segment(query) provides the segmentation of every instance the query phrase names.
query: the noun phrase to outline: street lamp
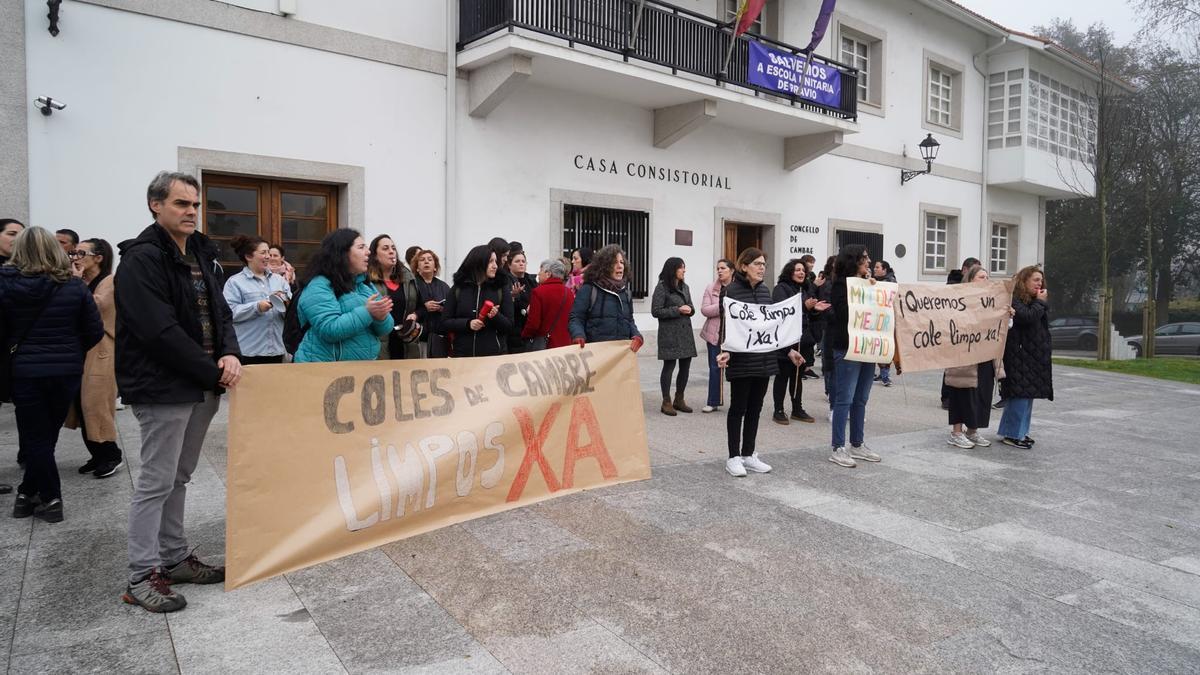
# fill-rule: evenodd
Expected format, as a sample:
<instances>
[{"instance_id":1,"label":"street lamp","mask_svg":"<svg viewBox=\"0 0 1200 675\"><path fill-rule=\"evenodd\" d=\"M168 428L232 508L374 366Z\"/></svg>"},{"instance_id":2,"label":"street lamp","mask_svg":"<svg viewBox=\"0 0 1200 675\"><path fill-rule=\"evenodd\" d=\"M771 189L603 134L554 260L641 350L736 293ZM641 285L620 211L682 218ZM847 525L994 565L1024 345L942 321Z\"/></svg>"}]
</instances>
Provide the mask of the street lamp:
<instances>
[{"instance_id":1,"label":"street lamp","mask_svg":"<svg viewBox=\"0 0 1200 675\"><path fill-rule=\"evenodd\" d=\"M921 155L926 163L926 169L914 171L901 169L901 185L918 176L931 173L932 169L932 162L936 159L940 145L932 136L931 132L919 145Z\"/></svg>"}]
</instances>

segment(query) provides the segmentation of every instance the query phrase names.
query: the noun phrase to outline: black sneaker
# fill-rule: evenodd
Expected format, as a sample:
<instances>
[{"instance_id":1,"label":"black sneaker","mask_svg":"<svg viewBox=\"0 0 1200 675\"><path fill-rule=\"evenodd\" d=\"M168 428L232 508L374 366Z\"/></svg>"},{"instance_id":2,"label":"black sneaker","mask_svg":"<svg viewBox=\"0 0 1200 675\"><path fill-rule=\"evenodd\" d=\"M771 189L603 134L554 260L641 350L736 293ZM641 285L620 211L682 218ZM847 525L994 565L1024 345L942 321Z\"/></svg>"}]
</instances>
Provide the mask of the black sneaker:
<instances>
[{"instance_id":1,"label":"black sneaker","mask_svg":"<svg viewBox=\"0 0 1200 675\"><path fill-rule=\"evenodd\" d=\"M101 466L102 462L95 458L90 459L83 465L78 468L78 474L85 474L93 472Z\"/></svg>"},{"instance_id":2,"label":"black sneaker","mask_svg":"<svg viewBox=\"0 0 1200 675\"><path fill-rule=\"evenodd\" d=\"M1005 406L1005 399L1000 399L991 405L995 409L1003 409Z\"/></svg>"},{"instance_id":3,"label":"black sneaker","mask_svg":"<svg viewBox=\"0 0 1200 675\"><path fill-rule=\"evenodd\" d=\"M14 501L13 512L13 517L18 519L30 517L34 512L35 508L41 503L37 495L27 495L18 493Z\"/></svg>"},{"instance_id":4,"label":"black sneaker","mask_svg":"<svg viewBox=\"0 0 1200 675\"><path fill-rule=\"evenodd\" d=\"M807 413L804 409L800 408L793 411L791 417L791 419L806 423L815 423L815 419Z\"/></svg>"},{"instance_id":5,"label":"black sneaker","mask_svg":"<svg viewBox=\"0 0 1200 675\"><path fill-rule=\"evenodd\" d=\"M941 409L945 410L949 410L949 400L947 399L942 399L941 402Z\"/></svg>"},{"instance_id":6,"label":"black sneaker","mask_svg":"<svg viewBox=\"0 0 1200 675\"><path fill-rule=\"evenodd\" d=\"M772 418L775 423L783 425L789 425L790 423L787 415L782 411L775 411Z\"/></svg>"},{"instance_id":7,"label":"black sneaker","mask_svg":"<svg viewBox=\"0 0 1200 675\"><path fill-rule=\"evenodd\" d=\"M1032 449L1032 444L1028 443L1023 439L1019 440L1011 437L1004 437L1002 441L1003 444L1021 449Z\"/></svg>"},{"instance_id":8,"label":"black sneaker","mask_svg":"<svg viewBox=\"0 0 1200 675\"><path fill-rule=\"evenodd\" d=\"M1027 435L1023 438L1023 442L1027 444L1031 447L1035 444L1036 441Z\"/></svg>"},{"instance_id":9,"label":"black sneaker","mask_svg":"<svg viewBox=\"0 0 1200 675\"><path fill-rule=\"evenodd\" d=\"M124 465L123 459L110 460L103 463L98 466L93 473L94 477L98 479L109 477L117 473Z\"/></svg>"},{"instance_id":10,"label":"black sneaker","mask_svg":"<svg viewBox=\"0 0 1200 675\"><path fill-rule=\"evenodd\" d=\"M55 523L62 522L64 518L63 503L61 498L55 498L35 511L35 515L44 521L50 523Z\"/></svg>"}]
</instances>

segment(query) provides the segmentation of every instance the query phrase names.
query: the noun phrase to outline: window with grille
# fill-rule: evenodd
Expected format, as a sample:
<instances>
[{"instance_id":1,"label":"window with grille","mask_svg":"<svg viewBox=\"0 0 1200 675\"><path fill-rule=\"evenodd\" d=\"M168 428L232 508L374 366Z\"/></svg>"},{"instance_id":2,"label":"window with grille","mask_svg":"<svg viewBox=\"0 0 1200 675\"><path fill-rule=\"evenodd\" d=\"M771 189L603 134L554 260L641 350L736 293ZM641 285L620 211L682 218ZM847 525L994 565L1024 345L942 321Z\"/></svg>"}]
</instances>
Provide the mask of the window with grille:
<instances>
[{"instance_id":1,"label":"window with grille","mask_svg":"<svg viewBox=\"0 0 1200 675\"><path fill-rule=\"evenodd\" d=\"M924 235L924 269L928 272L938 272L947 270L948 246L951 222L951 218L943 215L927 214Z\"/></svg>"},{"instance_id":2,"label":"window with grille","mask_svg":"<svg viewBox=\"0 0 1200 675\"><path fill-rule=\"evenodd\" d=\"M1005 275L1011 274L1011 256L1014 232L1011 225L994 223L992 227L990 251L990 273Z\"/></svg>"},{"instance_id":3,"label":"window with grille","mask_svg":"<svg viewBox=\"0 0 1200 675\"><path fill-rule=\"evenodd\" d=\"M953 74L936 66L930 66L929 71L929 79L928 122L951 128L953 121L952 105L953 101Z\"/></svg>"},{"instance_id":4,"label":"window with grille","mask_svg":"<svg viewBox=\"0 0 1200 675\"><path fill-rule=\"evenodd\" d=\"M860 102L870 102L870 74L872 70L870 62L870 53L871 49L869 44L851 37L843 36L841 42L841 51L840 60L844 63L859 69L857 84L857 97Z\"/></svg>"},{"instance_id":5,"label":"window with grille","mask_svg":"<svg viewBox=\"0 0 1200 675\"><path fill-rule=\"evenodd\" d=\"M563 231L563 255L569 257L572 251L581 247L588 247L596 251L609 244L619 244L626 254L626 276L633 298L646 298L649 294L649 254L648 231L649 213L640 211L602 208L565 204L564 208Z\"/></svg>"},{"instance_id":6,"label":"window with grille","mask_svg":"<svg viewBox=\"0 0 1200 675\"><path fill-rule=\"evenodd\" d=\"M994 73L989 76L988 97L988 149L994 149L1009 147L1019 147L1021 143L1021 124L1022 90L1024 82L1024 68L1010 70L1004 73Z\"/></svg>"},{"instance_id":7,"label":"window with grille","mask_svg":"<svg viewBox=\"0 0 1200 675\"><path fill-rule=\"evenodd\" d=\"M319 250L321 241L326 234L337 228L337 185L295 182L249 177L205 173L203 177L203 230L219 247L221 263L227 275L238 272L244 265L228 243L236 234L257 235L273 245L280 244L284 247L286 260L292 264L299 279L310 259Z\"/></svg>"},{"instance_id":8,"label":"window with grille","mask_svg":"<svg viewBox=\"0 0 1200 675\"><path fill-rule=\"evenodd\" d=\"M1096 137L1096 99L1082 91L1071 87L1042 73L1031 70L1029 74L1029 104L1026 115L1028 131L1026 146L1091 165L1094 160Z\"/></svg>"}]
</instances>

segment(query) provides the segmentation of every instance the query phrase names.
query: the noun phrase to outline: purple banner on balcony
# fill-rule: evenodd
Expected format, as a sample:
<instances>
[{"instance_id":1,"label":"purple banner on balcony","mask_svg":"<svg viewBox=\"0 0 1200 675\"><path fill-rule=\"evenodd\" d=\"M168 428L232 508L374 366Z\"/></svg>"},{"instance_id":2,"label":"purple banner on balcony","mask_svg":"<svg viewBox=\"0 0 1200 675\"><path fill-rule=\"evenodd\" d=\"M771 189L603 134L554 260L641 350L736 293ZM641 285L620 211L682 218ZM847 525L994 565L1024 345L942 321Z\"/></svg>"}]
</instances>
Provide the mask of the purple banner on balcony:
<instances>
[{"instance_id":1,"label":"purple banner on balcony","mask_svg":"<svg viewBox=\"0 0 1200 675\"><path fill-rule=\"evenodd\" d=\"M749 83L763 88L788 94L836 109L841 107L841 73L834 67L786 52L771 48L750 40L748 78Z\"/></svg>"}]
</instances>

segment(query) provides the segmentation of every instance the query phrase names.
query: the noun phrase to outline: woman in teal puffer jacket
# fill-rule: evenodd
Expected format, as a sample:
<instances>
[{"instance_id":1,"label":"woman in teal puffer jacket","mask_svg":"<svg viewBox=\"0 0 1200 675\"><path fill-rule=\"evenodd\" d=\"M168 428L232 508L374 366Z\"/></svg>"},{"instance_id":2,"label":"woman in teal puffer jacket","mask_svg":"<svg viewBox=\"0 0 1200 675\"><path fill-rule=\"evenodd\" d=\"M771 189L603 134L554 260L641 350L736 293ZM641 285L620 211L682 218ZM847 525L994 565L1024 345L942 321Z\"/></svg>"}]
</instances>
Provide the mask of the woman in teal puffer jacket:
<instances>
[{"instance_id":1,"label":"woman in teal puffer jacket","mask_svg":"<svg viewBox=\"0 0 1200 675\"><path fill-rule=\"evenodd\" d=\"M379 353L379 339L392 331L394 324L391 314L393 300L380 294L367 281L369 251L361 235L356 230L340 229L324 237L320 250L308 264L308 279L299 295L297 317L306 333L294 357L295 362L326 362L376 359Z\"/></svg>"}]
</instances>

